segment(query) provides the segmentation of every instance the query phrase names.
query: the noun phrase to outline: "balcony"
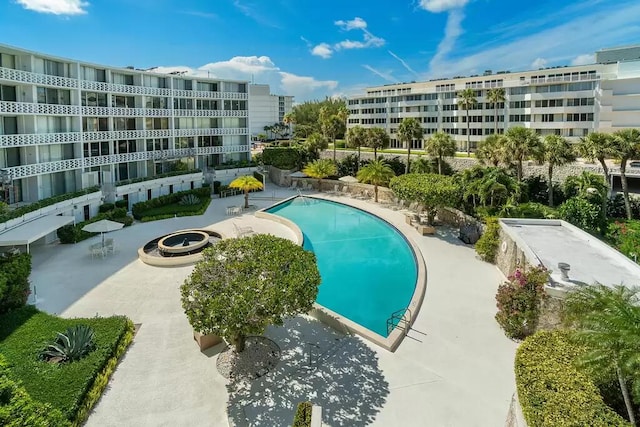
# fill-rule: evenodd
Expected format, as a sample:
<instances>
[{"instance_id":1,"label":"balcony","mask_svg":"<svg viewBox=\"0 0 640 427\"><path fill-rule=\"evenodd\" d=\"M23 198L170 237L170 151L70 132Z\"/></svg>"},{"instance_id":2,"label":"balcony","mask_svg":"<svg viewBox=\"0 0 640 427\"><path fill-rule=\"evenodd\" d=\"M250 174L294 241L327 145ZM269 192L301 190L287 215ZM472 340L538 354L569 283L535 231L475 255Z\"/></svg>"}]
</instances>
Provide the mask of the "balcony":
<instances>
[{"instance_id":1,"label":"balcony","mask_svg":"<svg viewBox=\"0 0 640 427\"><path fill-rule=\"evenodd\" d=\"M0 113L12 114L43 115L64 115L68 116L75 115L80 115L81 107L73 105L42 104L5 101L0 101Z\"/></svg>"},{"instance_id":2,"label":"balcony","mask_svg":"<svg viewBox=\"0 0 640 427\"><path fill-rule=\"evenodd\" d=\"M38 85L50 86L66 88L78 88L78 80L70 78L37 73L1 67L0 68L0 80L4 80L17 83L26 83Z\"/></svg>"},{"instance_id":3,"label":"balcony","mask_svg":"<svg viewBox=\"0 0 640 427\"><path fill-rule=\"evenodd\" d=\"M81 142L81 132L69 132L67 133L57 133L33 134L0 135L0 147L14 147L35 145L56 144Z\"/></svg>"}]
</instances>

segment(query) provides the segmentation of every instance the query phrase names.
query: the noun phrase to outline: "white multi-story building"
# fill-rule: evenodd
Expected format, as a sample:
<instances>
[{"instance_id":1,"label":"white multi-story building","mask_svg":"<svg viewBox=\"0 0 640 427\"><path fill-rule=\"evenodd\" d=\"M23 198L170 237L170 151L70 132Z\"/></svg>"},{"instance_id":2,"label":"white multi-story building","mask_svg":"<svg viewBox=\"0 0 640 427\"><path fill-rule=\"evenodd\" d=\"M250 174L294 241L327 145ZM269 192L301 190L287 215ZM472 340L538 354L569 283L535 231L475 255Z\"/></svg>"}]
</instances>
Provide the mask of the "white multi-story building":
<instances>
[{"instance_id":1,"label":"white multi-story building","mask_svg":"<svg viewBox=\"0 0 640 427\"><path fill-rule=\"evenodd\" d=\"M12 47L0 45L0 165L2 197L10 203L31 202L101 184L116 184L120 181L157 175L170 169L172 163L182 161L189 169L211 167L230 160L248 160L250 155L248 123L248 82L175 75L163 75L130 68L118 68L81 62L27 51Z\"/></svg>"},{"instance_id":2,"label":"white multi-story building","mask_svg":"<svg viewBox=\"0 0 640 427\"><path fill-rule=\"evenodd\" d=\"M504 88L506 101L498 104L497 119L497 132L502 133L511 126L522 126L533 129L540 135L555 134L574 140L594 131L612 132L619 129L640 127L640 46L608 49L597 52L595 64L576 66L555 67L523 72L492 72L488 69L482 76L458 77L428 81L386 85L368 88L365 95L348 98L349 117L347 126L381 127L389 131L392 148L407 148L397 139L397 128L404 118L413 117L420 121L426 138L438 131L449 133L458 141L459 148L464 148L467 140L467 112L457 107L458 95L464 89L473 89L478 103L468 112L471 148L479 141L496 131L495 106L488 101L487 94L491 88ZM412 143L413 148L423 148L423 139Z\"/></svg>"},{"instance_id":3,"label":"white multi-story building","mask_svg":"<svg viewBox=\"0 0 640 427\"><path fill-rule=\"evenodd\" d=\"M285 115L291 111L293 107L293 96L275 95L270 93L270 89L269 85L263 84L249 84L249 121L250 135L255 138L258 134L265 133L264 126L271 126L277 123L282 123Z\"/></svg>"}]
</instances>

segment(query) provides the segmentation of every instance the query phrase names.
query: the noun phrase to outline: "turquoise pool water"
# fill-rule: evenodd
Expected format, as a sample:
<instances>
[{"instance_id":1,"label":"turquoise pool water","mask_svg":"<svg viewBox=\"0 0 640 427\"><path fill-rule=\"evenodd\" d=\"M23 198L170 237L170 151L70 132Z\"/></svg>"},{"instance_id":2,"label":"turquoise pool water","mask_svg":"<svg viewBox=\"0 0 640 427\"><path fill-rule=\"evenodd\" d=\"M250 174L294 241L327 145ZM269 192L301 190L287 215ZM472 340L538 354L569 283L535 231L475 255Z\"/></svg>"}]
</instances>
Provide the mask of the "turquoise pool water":
<instances>
[{"instance_id":1,"label":"turquoise pool water","mask_svg":"<svg viewBox=\"0 0 640 427\"><path fill-rule=\"evenodd\" d=\"M393 226L371 214L342 204L324 200L298 197L267 210L267 212L289 219L298 225L304 236L304 248L313 251L316 255L322 280L317 299L319 304L349 319L382 336L388 336L386 322L391 314L408 306L414 292L417 278L417 266L413 252L406 240Z\"/></svg>"}]
</instances>

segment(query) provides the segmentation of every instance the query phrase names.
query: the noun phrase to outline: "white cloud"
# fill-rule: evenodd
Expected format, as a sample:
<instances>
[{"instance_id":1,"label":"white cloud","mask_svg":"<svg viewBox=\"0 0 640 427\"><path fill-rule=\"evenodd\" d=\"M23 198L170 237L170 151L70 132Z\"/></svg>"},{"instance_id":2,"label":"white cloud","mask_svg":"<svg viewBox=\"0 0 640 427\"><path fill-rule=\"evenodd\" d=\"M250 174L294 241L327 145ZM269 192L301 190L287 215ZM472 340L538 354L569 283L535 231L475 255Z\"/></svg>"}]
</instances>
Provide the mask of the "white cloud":
<instances>
[{"instance_id":1,"label":"white cloud","mask_svg":"<svg viewBox=\"0 0 640 427\"><path fill-rule=\"evenodd\" d=\"M571 65L577 66L580 65L584 65L591 64L595 63L595 55L593 54L583 54L576 57L571 61Z\"/></svg>"},{"instance_id":2,"label":"white cloud","mask_svg":"<svg viewBox=\"0 0 640 427\"><path fill-rule=\"evenodd\" d=\"M354 29L366 29L367 27L367 23L362 18L356 17L352 20L347 21L341 20L335 21L334 24L348 31Z\"/></svg>"},{"instance_id":3,"label":"white cloud","mask_svg":"<svg viewBox=\"0 0 640 427\"><path fill-rule=\"evenodd\" d=\"M548 62L546 59L542 58L538 57L540 58L537 58L532 62L531 67L533 69L537 69L546 67Z\"/></svg>"},{"instance_id":4,"label":"white cloud","mask_svg":"<svg viewBox=\"0 0 640 427\"><path fill-rule=\"evenodd\" d=\"M225 61L212 62L196 68L185 66L161 66L148 70L159 73L165 73L178 72L194 76L247 81L264 84L269 84L273 93L279 93L295 96L298 103L308 99L324 98L328 92L334 92L338 86L338 82L334 80L318 80L310 76L301 76L293 73L280 70L268 56L238 56Z\"/></svg>"},{"instance_id":5,"label":"white cloud","mask_svg":"<svg viewBox=\"0 0 640 427\"><path fill-rule=\"evenodd\" d=\"M468 2L470 0L420 0L420 7L430 12L435 13L457 9L464 7Z\"/></svg>"},{"instance_id":6,"label":"white cloud","mask_svg":"<svg viewBox=\"0 0 640 427\"><path fill-rule=\"evenodd\" d=\"M17 3L21 5L26 9L42 13L46 13L58 15L78 15L88 13L85 9L90 3L80 0L17 0Z\"/></svg>"},{"instance_id":7,"label":"white cloud","mask_svg":"<svg viewBox=\"0 0 640 427\"><path fill-rule=\"evenodd\" d=\"M441 64L444 60L447 54L452 51L456 41L463 32L461 24L465 14L458 10L453 10L448 15L445 31L445 35L438 45L437 50L430 62L430 67L432 71L441 68Z\"/></svg>"},{"instance_id":8,"label":"white cloud","mask_svg":"<svg viewBox=\"0 0 640 427\"><path fill-rule=\"evenodd\" d=\"M325 43L320 43L311 49L312 56L313 55L318 56L324 59L327 59L331 57L333 53L333 49L332 48L329 44Z\"/></svg>"},{"instance_id":9,"label":"white cloud","mask_svg":"<svg viewBox=\"0 0 640 427\"><path fill-rule=\"evenodd\" d=\"M397 79L392 76L390 72L386 72L380 71L368 65L364 64L363 67L373 73L387 81L391 82L392 83L397 83L398 81Z\"/></svg>"},{"instance_id":10,"label":"white cloud","mask_svg":"<svg viewBox=\"0 0 640 427\"><path fill-rule=\"evenodd\" d=\"M407 62L391 51L389 49L388 53L393 57L399 61L403 66L406 69L414 75L418 76L418 73L409 66Z\"/></svg>"}]
</instances>

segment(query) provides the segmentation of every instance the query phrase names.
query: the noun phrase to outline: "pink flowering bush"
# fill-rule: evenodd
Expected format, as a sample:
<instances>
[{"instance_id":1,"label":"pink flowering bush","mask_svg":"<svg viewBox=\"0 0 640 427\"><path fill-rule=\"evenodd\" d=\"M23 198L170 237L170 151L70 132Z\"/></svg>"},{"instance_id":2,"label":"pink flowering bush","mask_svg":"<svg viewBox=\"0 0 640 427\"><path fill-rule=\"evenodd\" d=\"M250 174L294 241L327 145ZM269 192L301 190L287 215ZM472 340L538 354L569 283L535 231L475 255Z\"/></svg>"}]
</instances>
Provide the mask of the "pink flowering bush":
<instances>
[{"instance_id":1,"label":"pink flowering bush","mask_svg":"<svg viewBox=\"0 0 640 427\"><path fill-rule=\"evenodd\" d=\"M494 317L509 338L522 339L534 333L539 320L541 302L546 297L544 287L548 280L548 272L544 267L517 269L512 275L508 277L508 281L499 286L496 298L498 311Z\"/></svg>"}]
</instances>

